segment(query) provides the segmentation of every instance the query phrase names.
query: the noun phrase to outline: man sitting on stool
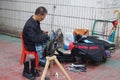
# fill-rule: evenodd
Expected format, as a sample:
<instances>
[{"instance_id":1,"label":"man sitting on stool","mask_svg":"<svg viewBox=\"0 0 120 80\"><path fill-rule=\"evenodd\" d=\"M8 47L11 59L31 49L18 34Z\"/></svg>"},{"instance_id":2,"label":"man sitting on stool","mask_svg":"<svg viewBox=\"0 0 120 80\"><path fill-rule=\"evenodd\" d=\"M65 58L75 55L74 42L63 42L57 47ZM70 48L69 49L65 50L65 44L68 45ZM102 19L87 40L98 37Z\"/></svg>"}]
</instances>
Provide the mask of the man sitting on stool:
<instances>
[{"instance_id":1,"label":"man sitting on stool","mask_svg":"<svg viewBox=\"0 0 120 80\"><path fill-rule=\"evenodd\" d=\"M39 57L39 61L44 64L46 63L46 59L44 57L43 59L42 53L45 46L48 40L50 39L49 34L48 32L41 30L40 25L40 21L44 20L45 16L46 18L47 12L46 8L42 7L38 7L35 12L34 15L33 15L29 18L25 24L24 28L23 29L23 35L24 41L26 48L30 51L35 51L37 52ZM29 64L30 63L26 62L24 64L23 76L28 78L32 80L34 80L34 77L37 75L33 75L33 72L31 76L31 71L29 71ZM30 66L34 66L36 65L32 63L35 61L33 60L31 60L31 64L33 65Z\"/></svg>"}]
</instances>

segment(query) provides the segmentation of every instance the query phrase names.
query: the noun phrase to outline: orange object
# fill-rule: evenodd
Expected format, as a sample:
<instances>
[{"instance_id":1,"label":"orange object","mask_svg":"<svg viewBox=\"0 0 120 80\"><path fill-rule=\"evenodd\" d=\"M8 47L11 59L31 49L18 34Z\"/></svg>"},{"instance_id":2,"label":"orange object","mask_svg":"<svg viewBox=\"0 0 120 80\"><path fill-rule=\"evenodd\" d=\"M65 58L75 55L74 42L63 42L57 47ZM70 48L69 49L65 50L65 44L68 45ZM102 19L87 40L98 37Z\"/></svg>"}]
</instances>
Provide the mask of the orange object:
<instances>
[{"instance_id":1,"label":"orange object","mask_svg":"<svg viewBox=\"0 0 120 80\"><path fill-rule=\"evenodd\" d=\"M21 31L20 35L22 42L22 53L20 61L20 64L24 64L22 63L25 62L26 56L27 54L31 54L34 55L35 59L36 69L38 69L38 65L39 61L37 52L33 51L28 51L25 46L23 36Z\"/></svg>"},{"instance_id":2,"label":"orange object","mask_svg":"<svg viewBox=\"0 0 120 80\"><path fill-rule=\"evenodd\" d=\"M73 33L75 35L80 35L78 34L83 35L89 35L89 30L87 29L75 29Z\"/></svg>"}]
</instances>

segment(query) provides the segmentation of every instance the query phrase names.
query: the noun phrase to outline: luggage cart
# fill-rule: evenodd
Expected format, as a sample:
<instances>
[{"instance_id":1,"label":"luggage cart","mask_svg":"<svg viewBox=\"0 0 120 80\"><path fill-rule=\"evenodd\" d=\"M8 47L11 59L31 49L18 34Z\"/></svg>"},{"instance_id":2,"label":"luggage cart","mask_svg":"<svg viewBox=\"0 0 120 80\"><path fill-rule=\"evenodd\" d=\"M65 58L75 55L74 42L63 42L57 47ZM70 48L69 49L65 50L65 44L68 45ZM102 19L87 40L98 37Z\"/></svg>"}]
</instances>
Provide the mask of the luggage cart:
<instances>
[{"instance_id":1,"label":"luggage cart","mask_svg":"<svg viewBox=\"0 0 120 80\"><path fill-rule=\"evenodd\" d=\"M112 42L115 42L115 40L116 34L115 36L116 32L117 26L116 28L117 24L117 21L116 20L112 21L106 20L95 20L94 23L92 30L92 35L96 35L101 37Z\"/></svg>"}]
</instances>

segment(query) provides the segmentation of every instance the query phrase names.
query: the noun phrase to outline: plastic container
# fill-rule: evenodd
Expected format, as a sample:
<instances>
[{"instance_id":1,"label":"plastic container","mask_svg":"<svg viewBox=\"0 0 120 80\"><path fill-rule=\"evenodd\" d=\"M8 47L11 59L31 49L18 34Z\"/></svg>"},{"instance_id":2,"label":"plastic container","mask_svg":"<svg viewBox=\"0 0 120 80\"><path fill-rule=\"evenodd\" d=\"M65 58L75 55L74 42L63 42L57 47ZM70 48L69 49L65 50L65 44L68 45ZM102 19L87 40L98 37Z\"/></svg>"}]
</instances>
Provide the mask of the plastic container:
<instances>
[{"instance_id":1,"label":"plastic container","mask_svg":"<svg viewBox=\"0 0 120 80\"><path fill-rule=\"evenodd\" d=\"M73 33L68 32L64 34L64 49L67 50L69 49L69 46L71 42L75 42L75 41Z\"/></svg>"}]
</instances>

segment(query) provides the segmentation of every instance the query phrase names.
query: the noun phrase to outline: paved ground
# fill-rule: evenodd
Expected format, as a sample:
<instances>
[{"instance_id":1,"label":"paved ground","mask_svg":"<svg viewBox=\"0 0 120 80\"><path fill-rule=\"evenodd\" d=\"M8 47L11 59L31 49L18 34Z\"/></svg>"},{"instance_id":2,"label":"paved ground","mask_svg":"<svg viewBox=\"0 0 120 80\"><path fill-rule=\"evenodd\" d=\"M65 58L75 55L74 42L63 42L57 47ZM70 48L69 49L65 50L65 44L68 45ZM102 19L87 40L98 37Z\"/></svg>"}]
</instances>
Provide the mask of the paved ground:
<instances>
[{"instance_id":1,"label":"paved ground","mask_svg":"<svg viewBox=\"0 0 120 80\"><path fill-rule=\"evenodd\" d=\"M21 41L20 39L8 36L7 36L0 34L0 80L27 80L26 78L22 77L22 75L23 65L20 65L19 62L21 54ZM69 75L71 79L72 80L120 80L120 75L119 77L120 73L120 48L119 50L115 50L117 51L113 53L111 58L107 60L107 62L103 64L99 65L88 65L87 68L87 72L74 72L67 70L67 65L69 64L63 63L62 64L63 66ZM55 65L54 66L54 73L58 73L58 76L54 76L50 77L49 75L49 71L48 69L47 76L49 76L51 80L67 80L59 68ZM42 76L42 70L45 68L41 67L40 68L41 72L40 73ZM39 77L35 80L40 80L41 77Z\"/></svg>"}]
</instances>

